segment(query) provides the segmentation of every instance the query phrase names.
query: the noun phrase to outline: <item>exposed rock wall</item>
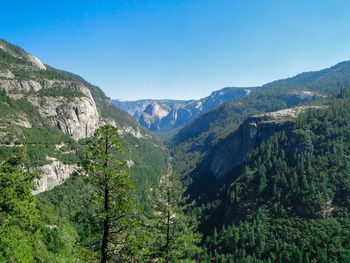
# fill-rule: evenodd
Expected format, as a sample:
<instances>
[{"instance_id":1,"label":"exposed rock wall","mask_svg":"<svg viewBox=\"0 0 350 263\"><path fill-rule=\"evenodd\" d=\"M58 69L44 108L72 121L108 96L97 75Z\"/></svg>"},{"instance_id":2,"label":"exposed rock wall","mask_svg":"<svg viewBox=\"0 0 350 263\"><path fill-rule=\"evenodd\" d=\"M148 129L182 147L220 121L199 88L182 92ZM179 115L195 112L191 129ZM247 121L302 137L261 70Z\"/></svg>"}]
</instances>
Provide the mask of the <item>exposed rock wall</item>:
<instances>
[{"instance_id":1,"label":"exposed rock wall","mask_svg":"<svg viewBox=\"0 0 350 263\"><path fill-rule=\"evenodd\" d=\"M41 167L40 169L42 172L42 176L40 180L38 180L37 185L37 189L32 193L34 194L38 194L42 192L50 190L56 186L61 184L77 169L77 165L70 165L64 164L60 161L56 159L52 158L51 159L50 159L52 162Z\"/></svg>"},{"instance_id":2,"label":"exposed rock wall","mask_svg":"<svg viewBox=\"0 0 350 263\"><path fill-rule=\"evenodd\" d=\"M99 125L101 118L93 98L89 89L82 84L77 82L54 80L42 80L38 81L32 80L21 80L13 78L12 79L11 72L7 72L8 78L0 79L0 88L5 89L12 98L17 99L26 96L28 101L37 107L42 117L48 120L51 125L56 127L65 133L77 140L91 136ZM45 95L45 92L41 93L39 92L57 88L74 92L78 92L83 96L76 96L72 97L68 96Z\"/></svg>"},{"instance_id":3,"label":"exposed rock wall","mask_svg":"<svg viewBox=\"0 0 350 263\"><path fill-rule=\"evenodd\" d=\"M38 69L42 70L46 70L46 66L36 57L30 54L27 55L27 59L34 67L35 65Z\"/></svg>"},{"instance_id":4,"label":"exposed rock wall","mask_svg":"<svg viewBox=\"0 0 350 263\"><path fill-rule=\"evenodd\" d=\"M88 95L86 96L69 98L61 96L54 97L50 96L30 96L28 99L31 103L38 107L40 114L49 121L51 125L55 126L64 133L68 134L76 140L92 136L94 132L99 125L100 120L100 116L93 99L89 91L87 91Z\"/></svg>"},{"instance_id":5,"label":"exposed rock wall","mask_svg":"<svg viewBox=\"0 0 350 263\"><path fill-rule=\"evenodd\" d=\"M237 167L244 163L250 151L251 151L263 141L267 139L280 130L285 128L288 123L280 124L269 122L259 122L262 120L258 117L250 118L234 133L222 142L218 148L214 151L211 162L210 166L210 170L212 174L216 177L220 177L224 176Z\"/></svg>"}]
</instances>

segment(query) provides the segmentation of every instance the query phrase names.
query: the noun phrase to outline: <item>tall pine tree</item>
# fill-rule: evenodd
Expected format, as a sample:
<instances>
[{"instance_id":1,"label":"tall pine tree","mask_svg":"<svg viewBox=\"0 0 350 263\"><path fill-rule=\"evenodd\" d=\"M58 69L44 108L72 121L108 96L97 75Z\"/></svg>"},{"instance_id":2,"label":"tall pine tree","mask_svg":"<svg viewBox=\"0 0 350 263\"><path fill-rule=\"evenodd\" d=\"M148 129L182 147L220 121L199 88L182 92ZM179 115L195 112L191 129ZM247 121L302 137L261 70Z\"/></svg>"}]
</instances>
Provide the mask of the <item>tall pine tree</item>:
<instances>
[{"instance_id":1,"label":"tall pine tree","mask_svg":"<svg viewBox=\"0 0 350 263\"><path fill-rule=\"evenodd\" d=\"M184 196L184 193L182 185L180 181L172 171L171 165L169 161L167 171L161 179L158 187L153 193L154 214L151 221L152 241L151 248L153 260L157 260L159 262L180 262L184 261L189 262L193 262L199 255L201 251L197 245L200 240L200 235L196 232L197 222L195 217L189 215L189 207L187 204L187 200Z\"/></svg>"},{"instance_id":2,"label":"tall pine tree","mask_svg":"<svg viewBox=\"0 0 350 263\"><path fill-rule=\"evenodd\" d=\"M110 125L105 125L97 130L91 140L87 143L85 168L88 173L89 182L96 188L94 199L97 207L98 215L98 223L101 224L101 262L120 262L131 261L135 251L133 245L135 240L132 230L136 222L135 217L135 202L132 184L128 175L126 162L122 160L121 153L122 145L117 128Z\"/></svg>"}]
</instances>

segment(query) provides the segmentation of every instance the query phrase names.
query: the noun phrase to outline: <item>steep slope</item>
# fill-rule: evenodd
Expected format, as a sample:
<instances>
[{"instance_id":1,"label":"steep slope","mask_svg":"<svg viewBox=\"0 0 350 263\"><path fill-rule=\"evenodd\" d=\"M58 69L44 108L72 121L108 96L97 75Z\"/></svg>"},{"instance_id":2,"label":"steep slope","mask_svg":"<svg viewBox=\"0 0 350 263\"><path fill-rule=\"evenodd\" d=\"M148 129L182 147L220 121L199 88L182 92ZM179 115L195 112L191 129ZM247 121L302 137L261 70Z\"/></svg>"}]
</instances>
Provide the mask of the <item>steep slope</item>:
<instances>
[{"instance_id":1,"label":"steep slope","mask_svg":"<svg viewBox=\"0 0 350 263\"><path fill-rule=\"evenodd\" d=\"M350 214L349 205L350 199L349 156L350 150L348 129L350 112L349 103L350 93L348 89L343 89L337 96L329 100L322 108L310 109L301 114L292 122L289 115L287 119L275 118L268 120L269 127L264 127L265 121L258 123L256 128L260 134L269 134L254 146L250 154L246 155L245 162L225 174L225 180L221 179L218 190L212 200L201 206L203 230L211 232L216 225L219 233L215 230L213 235L207 238L206 245L211 253L221 262L231 261L248 262L347 262L349 258L349 241L350 225L348 219ZM231 140L242 140L245 138L232 136ZM243 124L239 129L252 129ZM275 126L272 130L271 125Z\"/></svg>"},{"instance_id":2,"label":"steep slope","mask_svg":"<svg viewBox=\"0 0 350 263\"><path fill-rule=\"evenodd\" d=\"M42 62L21 48L0 40L0 163L24 151L28 157L24 164L24 169L41 171L42 177L37 183L37 188L34 194L38 210L36 225L37 232L27 237L17 230L2 236L1 242L18 247L19 253L25 254L32 245L34 249L29 258L34 257L33 262L59 262L88 261L93 262L96 258L96 229L94 229L95 211L91 201L91 186L86 184L85 176L75 172L82 159L82 154L86 141L100 125L109 124L116 125L119 129L124 150L121 156L127 161L130 176L135 186L135 192L140 210L145 215L152 209L149 200L149 190L157 185L168 158L167 153L155 138L138 124L130 115L116 108L102 90L74 74L56 69ZM7 259L6 253L0 249L0 259Z\"/></svg>"},{"instance_id":3,"label":"steep slope","mask_svg":"<svg viewBox=\"0 0 350 263\"><path fill-rule=\"evenodd\" d=\"M181 127L200 115L218 106L227 101L238 99L250 94L255 88L224 88L220 90L212 92L212 94L207 97L197 100L149 100L129 101L113 100L113 103L119 108L127 112L140 122L142 126L152 131L167 131Z\"/></svg>"},{"instance_id":4,"label":"steep slope","mask_svg":"<svg viewBox=\"0 0 350 263\"><path fill-rule=\"evenodd\" d=\"M267 88L272 88L276 87L286 89L293 89L296 87L312 91L315 91L326 94L332 93L333 90L338 88L348 87L350 84L350 61L343 61L329 68L324 69L319 71L307 72L302 73L290 78L275 81L267 84L262 87Z\"/></svg>"},{"instance_id":5,"label":"steep slope","mask_svg":"<svg viewBox=\"0 0 350 263\"><path fill-rule=\"evenodd\" d=\"M309 72L300 74L294 77L269 83L257 88L254 92L243 98L236 100L227 102L217 108L203 114L191 122L179 131L172 139L170 144L172 149L175 149L173 153L181 173L186 174L195 168L197 163L211 147L234 131L244 120L250 116L267 112L275 111L309 103L323 99L330 94L334 93L338 89L344 87L348 87L350 80L350 62L343 62L327 69L315 72Z\"/></svg>"},{"instance_id":6,"label":"steep slope","mask_svg":"<svg viewBox=\"0 0 350 263\"><path fill-rule=\"evenodd\" d=\"M301 113L310 109L322 109L322 106L300 106L298 107L286 109L250 117L245 121L240 126L237 130L218 143L211 151L206 154L207 158L203 162L210 168L208 169L214 177L218 178L226 176L231 171L243 164L251 151L272 135L281 130L290 128L295 118Z\"/></svg>"},{"instance_id":7,"label":"steep slope","mask_svg":"<svg viewBox=\"0 0 350 263\"><path fill-rule=\"evenodd\" d=\"M322 109L322 106L298 106L300 107L291 108L249 117L233 132L228 136L221 140L206 151L193 170L186 176L191 179L188 185L188 191L194 199L201 200L205 202L217 197L218 192L227 178L231 181L235 179L230 175L236 173L246 162L252 151L275 134L281 131L292 129L298 115L305 111L312 109Z\"/></svg>"},{"instance_id":8,"label":"steep slope","mask_svg":"<svg viewBox=\"0 0 350 263\"><path fill-rule=\"evenodd\" d=\"M112 103L99 88L89 83L80 77L71 73L59 70L44 64L21 48L0 40L0 90L2 90L0 105L2 112L0 127L0 132L2 159L7 153L19 151L17 145L26 144L31 165L37 166L44 172L44 176L38 183L38 192L48 190L61 183L67 178L76 167L79 157L81 146L78 142L90 137L99 126L109 123L118 127L128 147L128 152L125 157L135 164L132 168L135 172L135 178L145 176L138 167L145 167L162 166L157 160L144 160L137 145L154 148L154 151L161 151L154 138L145 130L141 128L135 120L123 111L114 107ZM132 156L139 159L131 160ZM144 177L137 179L144 181Z\"/></svg>"},{"instance_id":9,"label":"steep slope","mask_svg":"<svg viewBox=\"0 0 350 263\"><path fill-rule=\"evenodd\" d=\"M347 242L349 230L348 220L349 212L347 203L349 199L347 157L348 146L343 140L347 137L348 91L344 89L337 98L332 98L332 94L340 88L347 88L350 80L350 62L343 62L331 68L317 72L304 73L292 78L267 84L259 88L253 93L244 98L226 103L221 106L202 115L180 130L170 143L176 168L188 186L187 192L197 204L197 212L201 219L201 231L205 234L208 251L218 262L325 262L346 262L349 247ZM305 114L298 114L311 107L317 108ZM333 238L338 238L337 244L332 243ZM267 240L275 240L274 244ZM305 242L299 242L305 238Z\"/></svg>"}]
</instances>

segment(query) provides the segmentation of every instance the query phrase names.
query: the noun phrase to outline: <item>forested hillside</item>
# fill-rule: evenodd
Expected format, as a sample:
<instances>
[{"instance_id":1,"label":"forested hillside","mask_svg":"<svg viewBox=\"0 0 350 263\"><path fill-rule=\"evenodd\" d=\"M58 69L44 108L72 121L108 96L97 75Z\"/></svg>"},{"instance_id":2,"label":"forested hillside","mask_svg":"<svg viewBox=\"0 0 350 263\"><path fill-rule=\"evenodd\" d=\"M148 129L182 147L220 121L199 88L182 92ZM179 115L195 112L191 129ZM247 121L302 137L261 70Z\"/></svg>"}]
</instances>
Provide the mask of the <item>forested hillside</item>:
<instances>
[{"instance_id":1,"label":"forested hillside","mask_svg":"<svg viewBox=\"0 0 350 263\"><path fill-rule=\"evenodd\" d=\"M318 72L303 73L295 77L266 84L245 98L227 103L201 116L178 132L173 138L170 143L177 169L187 186L187 192L197 204L197 213L200 217L200 229L204 236L208 257L219 262L347 262L349 258L349 238L348 205L342 201L349 199L349 192L342 187L348 185L347 164L347 154L339 151L336 147L345 147L348 112L348 87L350 69L349 62L344 62L332 67ZM305 170L297 170L300 164ZM339 88L343 88L335 98ZM332 243L336 237L337 245ZM344 161L334 162L340 158ZM335 197L339 198L337 203Z\"/></svg>"},{"instance_id":2,"label":"forested hillside","mask_svg":"<svg viewBox=\"0 0 350 263\"><path fill-rule=\"evenodd\" d=\"M278 131L252 151L247 159L246 164L228 174L216 200L207 205L202 213L208 215L203 217L203 223L214 218L211 222L212 234L206 240L206 245L210 254L220 262L348 262L350 258L350 238L349 209L350 194L349 159L350 147L349 143L350 93L348 89L342 89L338 95L324 104L324 108L312 109L300 114L292 126Z\"/></svg>"},{"instance_id":3,"label":"forested hillside","mask_svg":"<svg viewBox=\"0 0 350 263\"><path fill-rule=\"evenodd\" d=\"M241 99L227 102L221 106L202 115L180 130L170 141L171 148L175 149L173 153L179 168L182 173L187 173L195 168L197 163L201 160L207 151L220 140L224 138L234 131L247 117L266 112L270 112L318 101L335 92L340 88L345 88L349 86L350 76L350 62L343 62L329 68L319 71L302 73L294 77L269 83L257 88L254 92Z\"/></svg>"}]
</instances>

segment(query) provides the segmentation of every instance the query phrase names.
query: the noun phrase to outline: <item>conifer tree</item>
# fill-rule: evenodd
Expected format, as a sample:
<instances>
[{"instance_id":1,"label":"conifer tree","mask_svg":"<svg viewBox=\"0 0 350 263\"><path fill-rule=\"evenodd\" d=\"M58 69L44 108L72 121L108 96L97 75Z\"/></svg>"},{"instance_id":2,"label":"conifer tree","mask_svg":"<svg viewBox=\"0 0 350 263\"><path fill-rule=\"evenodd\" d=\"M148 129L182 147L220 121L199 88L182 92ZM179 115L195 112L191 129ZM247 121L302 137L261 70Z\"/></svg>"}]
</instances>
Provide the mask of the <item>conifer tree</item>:
<instances>
[{"instance_id":1,"label":"conifer tree","mask_svg":"<svg viewBox=\"0 0 350 263\"><path fill-rule=\"evenodd\" d=\"M135 251L133 245L135 240L132 229L136 222L134 213L135 211L135 201L133 197L133 188L126 169L126 163L121 157L122 144L118 132L117 128L110 125L105 125L97 130L91 140L87 143L85 168L88 173L88 179L95 188L95 200L97 208L99 224L101 224L101 262L103 263L112 261L117 262L130 261Z\"/></svg>"},{"instance_id":2,"label":"conifer tree","mask_svg":"<svg viewBox=\"0 0 350 263\"><path fill-rule=\"evenodd\" d=\"M191 262L199 255L201 251L197 245L200 239L200 235L196 232L197 222L194 216L187 215L188 209L187 200L183 195L183 188L181 183L173 173L169 163L166 174L161 178L159 186L153 193L154 215L151 221L151 226L153 230L152 237L153 240L152 249L153 258L159 262L180 262L184 260L188 260L185 262Z\"/></svg>"},{"instance_id":3,"label":"conifer tree","mask_svg":"<svg viewBox=\"0 0 350 263\"><path fill-rule=\"evenodd\" d=\"M34 262L34 246L36 242L34 234L38 228L38 216L34 198L32 192L36 187L35 180L39 178L39 173L28 173L22 168L23 154L11 158L0 165L0 262Z\"/></svg>"}]
</instances>

